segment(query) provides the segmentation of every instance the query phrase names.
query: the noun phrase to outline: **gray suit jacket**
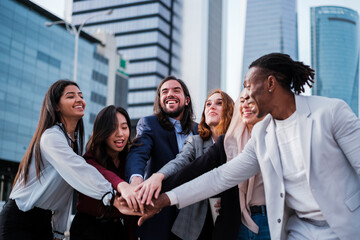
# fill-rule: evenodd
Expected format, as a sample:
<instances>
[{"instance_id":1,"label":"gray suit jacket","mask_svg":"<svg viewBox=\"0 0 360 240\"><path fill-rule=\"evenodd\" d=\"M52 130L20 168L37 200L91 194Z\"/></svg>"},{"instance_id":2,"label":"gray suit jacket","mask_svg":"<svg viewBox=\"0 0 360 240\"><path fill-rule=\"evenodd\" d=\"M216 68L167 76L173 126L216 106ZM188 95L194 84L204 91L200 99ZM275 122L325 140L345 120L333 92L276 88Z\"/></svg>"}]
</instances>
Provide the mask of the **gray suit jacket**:
<instances>
[{"instance_id":1,"label":"gray suit jacket","mask_svg":"<svg viewBox=\"0 0 360 240\"><path fill-rule=\"evenodd\" d=\"M305 166L307 178L313 195L330 227L340 239L359 239L360 233L360 120L356 117L347 104L340 100L314 96L295 96L297 116L301 131L300 136L302 144L298 150L303 152L305 159ZM286 239L287 235L285 229L288 217L294 213L285 205L285 190L280 157L275 130L274 122L272 116L268 114L263 121L256 124L252 132L252 137L242 153L226 164L204 175L173 190L177 197L179 206L183 207L223 191L250 177L255 174L261 169L264 183L269 226L272 239Z\"/></svg>"},{"instance_id":2,"label":"gray suit jacket","mask_svg":"<svg viewBox=\"0 0 360 240\"><path fill-rule=\"evenodd\" d=\"M207 199L191 205L185 208L181 209L174 223L172 228L172 232L181 238L185 240L196 240L199 236L203 227L206 218L208 206L208 201ZM172 160L162 167L158 172L165 174L165 179L168 177L181 170L181 169L192 161L204 154L213 144L212 138L204 142L199 135L194 135L188 137L185 142L185 144L181 151L177 154L175 159Z\"/></svg>"}]
</instances>

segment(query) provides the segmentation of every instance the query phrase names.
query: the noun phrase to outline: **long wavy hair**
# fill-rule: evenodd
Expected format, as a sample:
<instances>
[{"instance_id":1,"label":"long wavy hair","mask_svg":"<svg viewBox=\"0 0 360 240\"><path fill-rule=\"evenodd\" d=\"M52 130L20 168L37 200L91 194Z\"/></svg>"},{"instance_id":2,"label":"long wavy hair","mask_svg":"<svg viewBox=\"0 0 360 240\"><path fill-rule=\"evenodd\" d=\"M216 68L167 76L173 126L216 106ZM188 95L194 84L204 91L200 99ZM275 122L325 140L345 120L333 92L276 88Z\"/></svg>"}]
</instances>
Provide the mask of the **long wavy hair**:
<instances>
[{"instance_id":1,"label":"long wavy hair","mask_svg":"<svg viewBox=\"0 0 360 240\"><path fill-rule=\"evenodd\" d=\"M189 103L185 107L182 119L180 121L182 128L184 134L189 134L192 130L195 124L194 119L194 115L189 91L187 87L184 82L180 79L179 79L174 76L166 76L160 83L158 87L156 92L156 96L153 107L154 113L157 118L162 126L166 129L170 131L174 129L173 125L168 118L168 116L162 108L160 102L161 101L160 96L160 92L162 85L166 82L170 80L174 80L178 82L181 86L183 90L185 97L189 99Z\"/></svg>"},{"instance_id":2,"label":"long wavy hair","mask_svg":"<svg viewBox=\"0 0 360 240\"><path fill-rule=\"evenodd\" d=\"M115 107L113 104L102 109L97 115L94 122L92 134L86 146L86 151L92 153L98 163L104 167L108 169L110 163L114 161L110 156L107 151L108 147L106 141L111 134L116 130L118 126L118 122L116 114L118 113L122 114L125 118L129 129L129 138L126 145L123 150L124 151L119 152L118 158L120 161L125 160L129 149L132 143L130 139L131 131L131 125L130 118L127 112L124 108L120 107Z\"/></svg>"},{"instance_id":3,"label":"long wavy hair","mask_svg":"<svg viewBox=\"0 0 360 240\"><path fill-rule=\"evenodd\" d=\"M64 90L67 86L72 85L79 87L75 82L68 80L58 80L50 86L43 100L40 112L39 121L37 127L30 143L21 161L19 166L18 171L15 177L14 185L21 175L24 180L24 184L26 185L30 163L31 163L33 154L34 154L36 174L37 179L40 180L41 171L43 166L43 162L40 149L40 141L41 137L45 130L53 126L57 123L61 123L62 116L60 112L56 110L58 107L60 99L64 92ZM78 151L79 150L78 154L82 154L83 145L84 141L84 128L83 119L81 118L78 122L75 130L78 134L80 147L79 145ZM63 132L65 130L62 128Z\"/></svg>"},{"instance_id":4,"label":"long wavy hair","mask_svg":"<svg viewBox=\"0 0 360 240\"><path fill-rule=\"evenodd\" d=\"M221 95L222 99L222 106L221 119L219 123L215 128L215 134L218 136L225 134L230 124L234 109L234 102L232 98L225 92L220 90L221 89L216 89L210 93L205 101L201 120L198 127L198 131L201 138L205 141L211 138L212 133L210 128L206 123L205 115L206 103L210 97L214 94L218 93Z\"/></svg>"}]
</instances>

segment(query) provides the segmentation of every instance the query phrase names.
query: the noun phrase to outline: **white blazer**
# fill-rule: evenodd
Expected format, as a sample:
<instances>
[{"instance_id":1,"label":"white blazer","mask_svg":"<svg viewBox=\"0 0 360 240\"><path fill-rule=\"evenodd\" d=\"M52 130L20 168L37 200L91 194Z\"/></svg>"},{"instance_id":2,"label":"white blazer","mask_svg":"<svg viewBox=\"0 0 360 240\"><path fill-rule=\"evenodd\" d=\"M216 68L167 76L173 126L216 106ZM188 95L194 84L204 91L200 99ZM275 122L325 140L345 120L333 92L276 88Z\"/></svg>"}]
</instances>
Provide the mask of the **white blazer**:
<instances>
[{"instance_id":1,"label":"white blazer","mask_svg":"<svg viewBox=\"0 0 360 240\"><path fill-rule=\"evenodd\" d=\"M360 120L356 117L347 104L341 100L315 96L295 96L297 116L301 131L300 136L302 145L297 149L304 154L306 174L312 193L320 208L327 222L340 239L358 239L360 234ZM275 126L272 116L268 115L264 120L256 124L252 132L252 137L241 154L228 163L203 175L171 191L175 194L180 208L216 194L225 190L254 175L261 169L264 183L269 226L272 239L286 239L287 235L285 228L288 218L294 212L285 206L285 191L280 157L275 130Z\"/></svg>"}]
</instances>

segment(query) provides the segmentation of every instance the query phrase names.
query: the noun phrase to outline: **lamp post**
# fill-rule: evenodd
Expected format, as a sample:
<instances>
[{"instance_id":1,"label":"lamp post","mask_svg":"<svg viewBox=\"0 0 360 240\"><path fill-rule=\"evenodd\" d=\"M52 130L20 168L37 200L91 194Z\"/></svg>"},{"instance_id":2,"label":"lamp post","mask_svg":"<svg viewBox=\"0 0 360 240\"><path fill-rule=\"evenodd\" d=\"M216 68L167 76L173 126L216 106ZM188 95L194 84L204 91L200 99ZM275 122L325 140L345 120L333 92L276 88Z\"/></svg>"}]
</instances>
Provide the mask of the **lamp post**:
<instances>
[{"instance_id":1,"label":"lamp post","mask_svg":"<svg viewBox=\"0 0 360 240\"><path fill-rule=\"evenodd\" d=\"M77 28L76 27L74 24L63 21L62 20L53 22L47 22L46 21L45 26L50 27L54 25L60 24L64 24L66 27L67 31L68 31L73 34L74 34L75 38L74 49L74 54L73 73L73 81L76 82L77 80L77 76L78 48L79 37L82 29L86 23L86 22L95 17L97 17L103 15L111 15L113 11L112 9L102 13L91 16L84 20L81 25ZM70 28L71 26L71 30Z\"/></svg>"}]
</instances>

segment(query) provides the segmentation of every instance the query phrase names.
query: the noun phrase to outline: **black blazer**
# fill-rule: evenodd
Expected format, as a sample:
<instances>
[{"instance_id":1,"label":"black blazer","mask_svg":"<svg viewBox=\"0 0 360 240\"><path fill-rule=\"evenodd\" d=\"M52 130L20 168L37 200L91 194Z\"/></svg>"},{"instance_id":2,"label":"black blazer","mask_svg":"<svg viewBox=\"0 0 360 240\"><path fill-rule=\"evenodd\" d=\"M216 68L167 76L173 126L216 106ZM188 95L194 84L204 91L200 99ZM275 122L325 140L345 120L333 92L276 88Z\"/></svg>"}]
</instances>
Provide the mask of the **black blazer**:
<instances>
[{"instance_id":1,"label":"black blazer","mask_svg":"<svg viewBox=\"0 0 360 240\"><path fill-rule=\"evenodd\" d=\"M163 181L162 191L165 192L170 190L199 176L225 163L227 158L224 148L224 134L218 138L216 143L210 147L208 151L175 174ZM213 235L213 240L221 240L226 239L231 240L236 238L240 228L241 220L239 197L239 191L237 186L232 188L219 194L221 198L221 205L220 214L217 218L215 224Z\"/></svg>"}]
</instances>

